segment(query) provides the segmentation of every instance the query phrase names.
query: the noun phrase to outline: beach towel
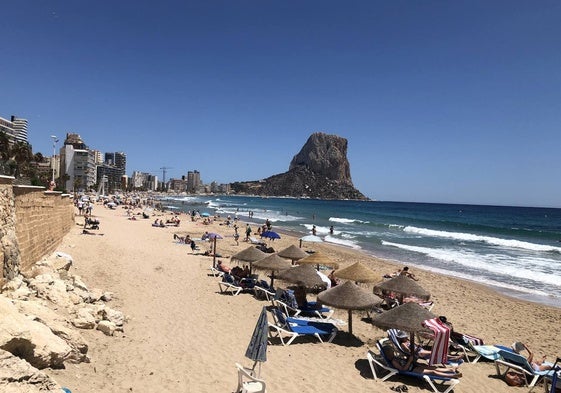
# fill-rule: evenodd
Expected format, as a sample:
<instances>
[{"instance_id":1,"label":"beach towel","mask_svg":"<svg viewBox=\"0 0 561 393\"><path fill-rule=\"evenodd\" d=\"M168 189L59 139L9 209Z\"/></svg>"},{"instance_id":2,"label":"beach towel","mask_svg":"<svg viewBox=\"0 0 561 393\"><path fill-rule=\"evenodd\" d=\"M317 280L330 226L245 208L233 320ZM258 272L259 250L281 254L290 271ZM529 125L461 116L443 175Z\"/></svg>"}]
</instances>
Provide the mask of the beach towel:
<instances>
[{"instance_id":1,"label":"beach towel","mask_svg":"<svg viewBox=\"0 0 561 393\"><path fill-rule=\"evenodd\" d=\"M484 343L483 339L467 334L463 333L451 332L451 335L452 339L464 345L466 345L471 344L472 346L479 345L484 345Z\"/></svg>"},{"instance_id":2,"label":"beach towel","mask_svg":"<svg viewBox=\"0 0 561 393\"><path fill-rule=\"evenodd\" d=\"M450 328L443 323L438 317L433 319L425 320L423 323L424 326L432 330L434 334L434 342L431 353L431 356L429 360L429 365L442 364L447 364L448 349L450 334Z\"/></svg>"}]
</instances>

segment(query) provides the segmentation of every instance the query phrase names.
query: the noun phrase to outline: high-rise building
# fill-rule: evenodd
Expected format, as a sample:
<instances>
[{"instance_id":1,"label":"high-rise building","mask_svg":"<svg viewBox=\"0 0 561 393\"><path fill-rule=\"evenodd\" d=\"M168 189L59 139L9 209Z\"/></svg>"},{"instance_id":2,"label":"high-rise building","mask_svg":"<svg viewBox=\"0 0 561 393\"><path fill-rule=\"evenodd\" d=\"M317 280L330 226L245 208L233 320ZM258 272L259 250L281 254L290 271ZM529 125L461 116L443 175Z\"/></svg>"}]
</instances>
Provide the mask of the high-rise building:
<instances>
[{"instance_id":1,"label":"high-rise building","mask_svg":"<svg viewBox=\"0 0 561 393\"><path fill-rule=\"evenodd\" d=\"M16 141L27 143L28 143L27 129L28 121L25 119L19 118L15 116L11 115L11 121L13 124L14 134Z\"/></svg>"},{"instance_id":2,"label":"high-rise building","mask_svg":"<svg viewBox=\"0 0 561 393\"><path fill-rule=\"evenodd\" d=\"M79 134L67 133L64 145L60 150L60 167L61 177L65 178L65 183L64 185L66 190L76 192L89 190L94 184L96 180L96 170L94 154L82 140Z\"/></svg>"},{"instance_id":3,"label":"high-rise building","mask_svg":"<svg viewBox=\"0 0 561 393\"><path fill-rule=\"evenodd\" d=\"M114 164L115 166L123 171L123 175L126 171L126 154L123 152L115 152L114 155L114 160L115 160Z\"/></svg>"},{"instance_id":4,"label":"high-rise building","mask_svg":"<svg viewBox=\"0 0 561 393\"><path fill-rule=\"evenodd\" d=\"M112 152L106 152L105 155L104 163L108 165L115 165L115 154Z\"/></svg>"},{"instance_id":5,"label":"high-rise building","mask_svg":"<svg viewBox=\"0 0 561 393\"><path fill-rule=\"evenodd\" d=\"M188 171L187 178L187 187L186 191L189 192L193 193L197 191L199 187L201 182L200 177L200 172L196 170L192 171Z\"/></svg>"}]
</instances>

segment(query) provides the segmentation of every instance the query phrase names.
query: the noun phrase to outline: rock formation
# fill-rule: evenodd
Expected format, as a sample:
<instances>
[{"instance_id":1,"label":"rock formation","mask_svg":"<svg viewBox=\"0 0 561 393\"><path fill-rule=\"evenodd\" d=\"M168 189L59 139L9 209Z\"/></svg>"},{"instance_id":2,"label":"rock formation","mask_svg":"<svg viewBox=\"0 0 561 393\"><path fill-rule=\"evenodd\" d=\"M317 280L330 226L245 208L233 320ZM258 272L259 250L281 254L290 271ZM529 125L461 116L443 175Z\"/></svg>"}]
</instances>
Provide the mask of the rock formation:
<instances>
[{"instance_id":1,"label":"rock formation","mask_svg":"<svg viewBox=\"0 0 561 393\"><path fill-rule=\"evenodd\" d=\"M279 196L302 197L325 199L342 199L367 200L368 198L355 188L351 180L350 167L347 157L347 140L341 137L318 132L311 135L298 154L294 156L287 172L275 175L260 181L237 182L231 184L232 191L241 194L247 194L269 196Z\"/></svg>"},{"instance_id":2,"label":"rock formation","mask_svg":"<svg viewBox=\"0 0 561 393\"><path fill-rule=\"evenodd\" d=\"M113 294L93 288L89 290L78 276L68 273L73 261L68 254L57 252L34 265L31 270L13 278L0 289L0 359L0 391L21 392L62 391L59 385L38 370L46 368L62 368L67 363L89 362L88 345L77 329L96 329L110 336L122 331L126 319L122 312L110 308L104 303L111 300Z\"/></svg>"}]
</instances>

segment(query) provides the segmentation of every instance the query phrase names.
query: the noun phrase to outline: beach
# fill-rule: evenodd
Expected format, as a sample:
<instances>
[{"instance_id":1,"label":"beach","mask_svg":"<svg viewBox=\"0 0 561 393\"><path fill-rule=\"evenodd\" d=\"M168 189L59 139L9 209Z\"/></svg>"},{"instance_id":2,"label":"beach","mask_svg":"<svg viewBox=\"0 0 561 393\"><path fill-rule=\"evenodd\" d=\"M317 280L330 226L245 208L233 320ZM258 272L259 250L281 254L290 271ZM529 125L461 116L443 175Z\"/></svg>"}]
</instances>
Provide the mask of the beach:
<instances>
[{"instance_id":1,"label":"beach","mask_svg":"<svg viewBox=\"0 0 561 393\"><path fill-rule=\"evenodd\" d=\"M224 225L224 218L206 226L201 221L193 222L184 214L179 227L156 228L151 225L155 218L130 220L122 206L113 210L96 205L94 215L102 223L93 236L82 234L83 217L76 216L76 226L64 239L58 250L72 255L74 263L69 272L80 276L89 286L114 293L110 306L123 312L128 319L123 332L110 337L93 330L80 330L90 345L90 363L70 364L63 370L48 370L48 374L75 393L104 392L233 392L237 384L236 362L250 367L253 362L244 355L260 312L267 303L245 293L235 296L220 294L218 284L220 278L209 276L213 257L193 254L188 246L177 242L172 235L188 233L193 238L200 238L205 231L219 233L224 237L216 242L220 259L233 266L228 257L251 245L242 240L245 223L240 222L240 243L236 245L233 228ZM407 384L412 392L428 391L420 380L398 377L382 382L373 379L366 357L367 350L375 347L376 340L385 336L385 332L361 320L367 314L358 311L353 313L353 336L346 334L346 325L332 343L320 343L316 340L297 339L291 346L269 345L261 376L266 382L268 392L320 392L325 391L388 392L392 386ZM556 327L561 319L560 309L509 298L475 283L440 275L415 268L414 273L419 279L419 284L430 292L435 305L432 311L435 315L446 315L457 331L483 338L486 344L508 345L521 340L538 356L545 355L552 362L561 352ZM495 365L489 361L461 365L463 376L455 392L503 392L525 389L510 387L495 375ZM328 253L342 268L359 260L381 275L392 272L403 266L368 256L356 250L325 243L312 243L303 248ZM297 238L282 234L282 239L267 242L277 251L298 242ZM347 311L335 309L334 317L346 321ZM199 243L202 252L208 247L208 243ZM165 221L171 214L158 216Z\"/></svg>"}]
</instances>

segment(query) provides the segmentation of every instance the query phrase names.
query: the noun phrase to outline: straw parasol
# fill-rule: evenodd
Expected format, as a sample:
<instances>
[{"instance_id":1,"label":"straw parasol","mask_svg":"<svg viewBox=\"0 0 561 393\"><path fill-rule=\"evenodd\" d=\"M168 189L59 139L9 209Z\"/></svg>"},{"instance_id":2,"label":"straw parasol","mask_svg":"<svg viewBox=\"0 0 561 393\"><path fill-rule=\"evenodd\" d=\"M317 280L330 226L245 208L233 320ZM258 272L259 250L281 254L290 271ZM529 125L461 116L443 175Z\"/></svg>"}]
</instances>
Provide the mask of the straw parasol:
<instances>
[{"instance_id":1,"label":"straw parasol","mask_svg":"<svg viewBox=\"0 0 561 393\"><path fill-rule=\"evenodd\" d=\"M292 267L291 263L284 259L280 257L276 254L271 254L259 260L252 263L252 267L259 269L267 270L271 270L272 274L271 275L271 282L270 286L273 287L274 279L274 275L275 271L280 271L288 269Z\"/></svg>"},{"instance_id":2,"label":"straw parasol","mask_svg":"<svg viewBox=\"0 0 561 393\"><path fill-rule=\"evenodd\" d=\"M256 261L262 259L268 255L262 251L253 246L249 246L249 247L231 256L231 261L238 261L247 262L251 264ZM250 269L251 271L251 266Z\"/></svg>"},{"instance_id":3,"label":"straw parasol","mask_svg":"<svg viewBox=\"0 0 561 393\"><path fill-rule=\"evenodd\" d=\"M341 269L334 272L334 276L341 279L350 280L354 282L368 283L373 282L379 282L382 278L372 270L362 263L360 262L356 262L351 265Z\"/></svg>"},{"instance_id":4,"label":"straw parasol","mask_svg":"<svg viewBox=\"0 0 561 393\"><path fill-rule=\"evenodd\" d=\"M424 289L412 279L402 275L399 275L395 277L377 284L374 287L374 293L379 296L383 297L386 292L392 292L402 296L400 297L414 296L422 300L430 300L430 293Z\"/></svg>"},{"instance_id":5,"label":"straw parasol","mask_svg":"<svg viewBox=\"0 0 561 393\"><path fill-rule=\"evenodd\" d=\"M348 310L348 317L349 333L352 333L352 310L369 309L380 303L380 299L373 294L360 287L351 281L348 281L343 284L338 285L319 294L318 295L318 301L324 304L338 308Z\"/></svg>"},{"instance_id":6,"label":"straw parasol","mask_svg":"<svg viewBox=\"0 0 561 393\"><path fill-rule=\"evenodd\" d=\"M420 331L424 331L428 330L421 325L426 320L435 318L435 315L417 303L413 302L409 302L375 316L372 320L372 324L383 329L388 329L393 328L410 332L411 348L414 348L414 334Z\"/></svg>"},{"instance_id":7,"label":"straw parasol","mask_svg":"<svg viewBox=\"0 0 561 393\"><path fill-rule=\"evenodd\" d=\"M306 287L311 288L315 286L321 286L326 287L324 282L317 273L316 269L310 265L300 265L298 266L292 267L281 272L279 274L276 278L286 281L290 283L297 283L301 282Z\"/></svg>"},{"instance_id":8,"label":"straw parasol","mask_svg":"<svg viewBox=\"0 0 561 393\"><path fill-rule=\"evenodd\" d=\"M302 259L310 255L294 245L292 245L278 252L278 254L281 257L289 259L294 263L294 261Z\"/></svg>"},{"instance_id":9,"label":"straw parasol","mask_svg":"<svg viewBox=\"0 0 561 393\"><path fill-rule=\"evenodd\" d=\"M306 257L297 261L297 263L301 265L304 264L308 264L317 265L319 271L319 265L329 266L336 269L339 267L338 263L333 261L329 256L319 251L316 252Z\"/></svg>"}]
</instances>

